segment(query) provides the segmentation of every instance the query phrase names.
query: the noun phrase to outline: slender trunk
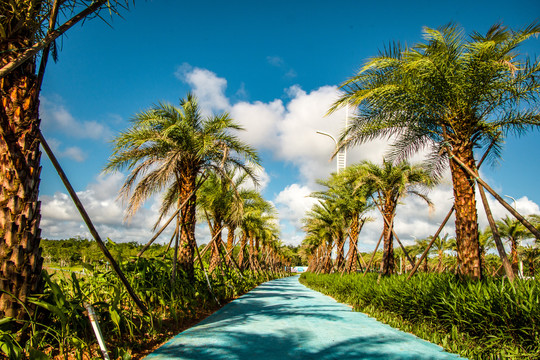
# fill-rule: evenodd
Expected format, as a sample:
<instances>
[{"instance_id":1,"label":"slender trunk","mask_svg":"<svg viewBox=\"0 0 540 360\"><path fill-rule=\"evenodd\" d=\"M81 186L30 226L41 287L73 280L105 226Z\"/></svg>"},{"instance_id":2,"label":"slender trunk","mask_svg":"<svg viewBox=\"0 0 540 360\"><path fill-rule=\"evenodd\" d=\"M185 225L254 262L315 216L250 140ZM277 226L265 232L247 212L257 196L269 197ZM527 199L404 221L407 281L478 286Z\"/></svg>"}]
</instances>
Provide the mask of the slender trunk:
<instances>
[{"instance_id":1,"label":"slender trunk","mask_svg":"<svg viewBox=\"0 0 540 360\"><path fill-rule=\"evenodd\" d=\"M395 266L394 261L393 236L392 228L393 226L393 215L397 204L392 197L388 197L385 199L385 203L383 207L383 215L389 222L384 221L384 234L383 255L381 267L381 275L386 276L393 275Z\"/></svg>"},{"instance_id":2,"label":"slender trunk","mask_svg":"<svg viewBox=\"0 0 540 360\"><path fill-rule=\"evenodd\" d=\"M337 234L336 237L336 255L335 268L337 272L341 271L344 265L344 246L345 240L344 236L343 231L340 230Z\"/></svg>"},{"instance_id":3,"label":"slender trunk","mask_svg":"<svg viewBox=\"0 0 540 360\"><path fill-rule=\"evenodd\" d=\"M227 237L227 241L226 248L227 254L230 254L231 259L232 257L234 242L234 235L236 228L236 226L230 225L226 228L228 229ZM226 260L229 262L230 262L230 260Z\"/></svg>"},{"instance_id":4,"label":"slender trunk","mask_svg":"<svg viewBox=\"0 0 540 360\"><path fill-rule=\"evenodd\" d=\"M196 215L196 195L191 195L196 187L197 172L194 168L180 173L180 197L181 203L187 202L181 213L181 236L179 248L178 262L180 267L184 270L189 278L194 278L194 248L196 245L195 237Z\"/></svg>"},{"instance_id":5,"label":"slender trunk","mask_svg":"<svg viewBox=\"0 0 540 360\"><path fill-rule=\"evenodd\" d=\"M359 218L358 214L354 214L352 219L349 237L350 238L349 243L349 249L347 257L347 265L346 263L347 272L355 273L357 269L357 263L356 259L357 253L355 244L356 244L358 240L359 228Z\"/></svg>"},{"instance_id":6,"label":"slender trunk","mask_svg":"<svg viewBox=\"0 0 540 360\"><path fill-rule=\"evenodd\" d=\"M238 256L238 263L241 271L243 271L246 269L245 252L248 240L248 235L246 231L242 232L242 236L240 242L240 248Z\"/></svg>"},{"instance_id":7,"label":"slender trunk","mask_svg":"<svg viewBox=\"0 0 540 360\"><path fill-rule=\"evenodd\" d=\"M456 161L450 160L450 166L452 177L454 192L456 238L457 245L458 273L462 276L477 279L482 279L482 271L480 261L480 253L477 212L476 207L474 180ZM453 153L470 168L476 172L476 164L473 155L472 145L469 144L465 146L454 146L452 149Z\"/></svg>"},{"instance_id":8,"label":"slender trunk","mask_svg":"<svg viewBox=\"0 0 540 360\"><path fill-rule=\"evenodd\" d=\"M0 107L0 318L11 317L18 319L24 318L26 313L22 304L28 306L27 296L41 291L41 273L43 261L40 246L40 203L38 199L40 176L39 124L38 110L39 104L37 79L34 59L30 59L22 65L0 79L0 90L2 103ZM9 50L16 48L23 49L31 45L26 41L10 43L6 41L0 45L0 66L2 67L17 57L17 52Z\"/></svg>"},{"instance_id":9,"label":"slender trunk","mask_svg":"<svg viewBox=\"0 0 540 360\"><path fill-rule=\"evenodd\" d=\"M209 269L209 271L211 274L218 265L219 265L220 261L220 249L222 241L222 226L220 221L217 218L213 225L211 233L212 237L211 254Z\"/></svg>"},{"instance_id":10,"label":"slender trunk","mask_svg":"<svg viewBox=\"0 0 540 360\"><path fill-rule=\"evenodd\" d=\"M518 246L517 240L513 237L510 237L511 247L511 252L510 256L512 260L512 269L514 273L514 274L518 274L519 268L519 263L518 254L517 250Z\"/></svg>"}]
</instances>

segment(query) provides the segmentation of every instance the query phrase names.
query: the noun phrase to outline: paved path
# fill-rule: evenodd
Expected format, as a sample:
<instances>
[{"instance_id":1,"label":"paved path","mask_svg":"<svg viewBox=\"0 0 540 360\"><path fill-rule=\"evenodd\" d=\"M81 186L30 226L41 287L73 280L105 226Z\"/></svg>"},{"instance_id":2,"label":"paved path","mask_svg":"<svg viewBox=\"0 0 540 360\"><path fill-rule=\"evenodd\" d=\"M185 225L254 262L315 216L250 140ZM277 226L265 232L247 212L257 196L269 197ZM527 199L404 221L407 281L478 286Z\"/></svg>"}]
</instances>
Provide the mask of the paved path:
<instances>
[{"instance_id":1,"label":"paved path","mask_svg":"<svg viewBox=\"0 0 540 360\"><path fill-rule=\"evenodd\" d=\"M350 307L339 303L329 297L307 288L299 283L297 276L267 282L227 305L195 326L181 333L145 358L149 360L170 359L240 360L327 359L345 360L360 359L413 359L417 360L438 359L459 359L457 355L446 353L438 346L380 323L364 314L352 311Z\"/></svg>"}]
</instances>

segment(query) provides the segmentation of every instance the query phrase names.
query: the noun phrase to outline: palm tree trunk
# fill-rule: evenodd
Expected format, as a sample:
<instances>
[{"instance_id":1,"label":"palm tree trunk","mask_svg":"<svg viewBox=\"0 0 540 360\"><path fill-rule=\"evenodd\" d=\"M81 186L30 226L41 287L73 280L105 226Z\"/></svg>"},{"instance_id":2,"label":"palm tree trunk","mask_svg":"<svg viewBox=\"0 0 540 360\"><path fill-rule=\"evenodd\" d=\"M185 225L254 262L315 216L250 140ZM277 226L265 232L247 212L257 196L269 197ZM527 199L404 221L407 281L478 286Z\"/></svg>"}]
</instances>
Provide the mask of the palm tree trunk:
<instances>
[{"instance_id":1,"label":"palm tree trunk","mask_svg":"<svg viewBox=\"0 0 540 360\"><path fill-rule=\"evenodd\" d=\"M248 240L248 236L247 232L242 232L242 236L240 242L240 248L238 256L238 263L241 271L244 271L246 267L245 254L245 252Z\"/></svg>"},{"instance_id":2,"label":"palm tree trunk","mask_svg":"<svg viewBox=\"0 0 540 360\"><path fill-rule=\"evenodd\" d=\"M179 266L184 270L189 278L194 278L194 248L196 245L195 235L196 217L196 197L193 193L196 187L197 172L191 169L180 174L180 202L186 204L181 213L181 234L178 259Z\"/></svg>"},{"instance_id":3,"label":"palm tree trunk","mask_svg":"<svg viewBox=\"0 0 540 360\"><path fill-rule=\"evenodd\" d=\"M41 281L42 259L40 246L40 204L38 200L40 177L39 122L38 111L39 103L37 95L39 90L35 73L35 62L30 60L0 79L0 87L2 103L0 107L0 318L9 317L20 319L25 318L25 311L22 304L27 305L27 296L40 291L42 285ZM30 45L25 42L3 42L0 46L0 67L6 65L16 57L17 53L9 51L10 47L24 49Z\"/></svg>"},{"instance_id":4,"label":"palm tree trunk","mask_svg":"<svg viewBox=\"0 0 540 360\"><path fill-rule=\"evenodd\" d=\"M219 265L220 261L220 249L222 241L222 227L219 221L217 219L214 223L211 233L212 237L211 257L209 267L209 271L211 274L218 265Z\"/></svg>"},{"instance_id":5,"label":"palm tree trunk","mask_svg":"<svg viewBox=\"0 0 540 360\"><path fill-rule=\"evenodd\" d=\"M465 169L456 162L451 159L450 164L454 191L455 219L458 264L458 273L462 276L478 279L482 279L482 273L479 242L478 221L476 207L474 179L467 173ZM472 145L465 146L454 146L452 149L454 155L460 159L470 168L476 172L476 164L473 155Z\"/></svg>"},{"instance_id":6,"label":"palm tree trunk","mask_svg":"<svg viewBox=\"0 0 540 360\"><path fill-rule=\"evenodd\" d=\"M359 218L358 214L353 214L353 218L351 224L350 233L349 248L346 267L348 273L355 273L357 269L357 263L356 259L357 255L357 248L355 245L358 240L359 228Z\"/></svg>"},{"instance_id":7,"label":"palm tree trunk","mask_svg":"<svg viewBox=\"0 0 540 360\"><path fill-rule=\"evenodd\" d=\"M393 225L393 215L395 210L396 204L391 197L387 199L385 199L385 203L383 209L383 215L388 221L384 221L384 234L383 255L381 267L381 275L386 276L393 274L394 270L394 260L393 237L392 227Z\"/></svg>"},{"instance_id":8,"label":"palm tree trunk","mask_svg":"<svg viewBox=\"0 0 540 360\"><path fill-rule=\"evenodd\" d=\"M519 262L517 250L518 245L517 240L513 237L510 238L511 246L511 252L510 256L512 260L512 269L514 273L514 274L518 274L519 268Z\"/></svg>"},{"instance_id":9,"label":"palm tree trunk","mask_svg":"<svg viewBox=\"0 0 540 360\"><path fill-rule=\"evenodd\" d=\"M345 239L341 231L337 234L336 241L336 254L335 269L337 272L341 272L341 271L344 266L344 247Z\"/></svg>"},{"instance_id":10,"label":"palm tree trunk","mask_svg":"<svg viewBox=\"0 0 540 360\"><path fill-rule=\"evenodd\" d=\"M228 226L227 241L226 248L227 254L230 254L231 259L232 257L232 255L234 243L234 235L236 227L237 226ZM230 262L230 260L226 260L229 262Z\"/></svg>"}]
</instances>

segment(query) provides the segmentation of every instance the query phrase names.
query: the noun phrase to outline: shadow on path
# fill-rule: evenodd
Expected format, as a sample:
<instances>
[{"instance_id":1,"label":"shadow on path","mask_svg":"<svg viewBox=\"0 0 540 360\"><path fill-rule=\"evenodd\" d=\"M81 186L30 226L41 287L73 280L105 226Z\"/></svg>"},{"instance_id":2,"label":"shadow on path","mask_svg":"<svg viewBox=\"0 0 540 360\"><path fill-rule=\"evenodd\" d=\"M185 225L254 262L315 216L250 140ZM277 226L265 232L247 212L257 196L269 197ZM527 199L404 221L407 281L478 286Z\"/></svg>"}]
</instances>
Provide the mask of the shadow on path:
<instances>
[{"instance_id":1,"label":"shadow on path","mask_svg":"<svg viewBox=\"0 0 540 360\"><path fill-rule=\"evenodd\" d=\"M337 359L341 360L364 359L418 359L422 360L449 359L459 359L457 355L446 353L440 347L376 321L364 314L352 311L350 307L338 303L331 298L309 289L300 284L297 276L268 282L227 305L197 325L176 336L145 358L149 360L168 359L205 359L209 360L230 359L244 360L251 359L271 360L292 359Z\"/></svg>"}]
</instances>

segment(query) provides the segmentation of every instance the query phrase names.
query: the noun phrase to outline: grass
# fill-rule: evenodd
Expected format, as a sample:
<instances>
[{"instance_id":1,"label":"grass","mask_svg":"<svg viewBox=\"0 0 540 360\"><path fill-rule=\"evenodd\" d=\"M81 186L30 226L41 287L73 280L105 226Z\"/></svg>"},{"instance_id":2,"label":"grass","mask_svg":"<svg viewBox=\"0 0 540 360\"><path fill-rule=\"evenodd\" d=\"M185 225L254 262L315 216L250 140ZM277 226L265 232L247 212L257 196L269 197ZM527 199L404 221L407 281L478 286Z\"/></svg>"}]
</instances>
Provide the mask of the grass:
<instances>
[{"instance_id":1,"label":"grass","mask_svg":"<svg viewBox=\"0 0 540 360\"><path fill-rule=\"evenodd\" d=\"M311 288L333 297L337 300L352 305L355 310L363 312L393 326L440 345L447 350L471 359L540 359L540 287L537 280L516 280L513 284L502 278L488 278L482 281L473 281L461 280L450 274L420 274L407 281L405 275L378 279L378 274L368 274L365 278L360 274L343 275L337 274L324 274L318 275L308 273L301 275L301 282Z\"/></svg>"},{"instance_id":2,"label":"grass","mask_svg":"<svg viewBox=\"0 0 540 360\"><path fill-rule=\"evenodd\" d=\"M243 278L234 271L217 271L210 279L212 293L202 272L198 268L192 280L180 271L172 285L170 275L171 261L154 258L123 261L121 266L133 289L150 311L146 315L139 311L114 273L104 268L89 270L83 275L75 272L56 271L51 274L43 270L44 291L30 299L30 305L35 311L27 310L32 317L22 323L9 318L0 319L0 357L12 359L101 359L101 354L90 325L84 304L89 303L94 307L111 359L137 359L179 332L199 321L228 302L267 280L280 275L260 274L245 272Z\"/></svg>"}]
</instances>

